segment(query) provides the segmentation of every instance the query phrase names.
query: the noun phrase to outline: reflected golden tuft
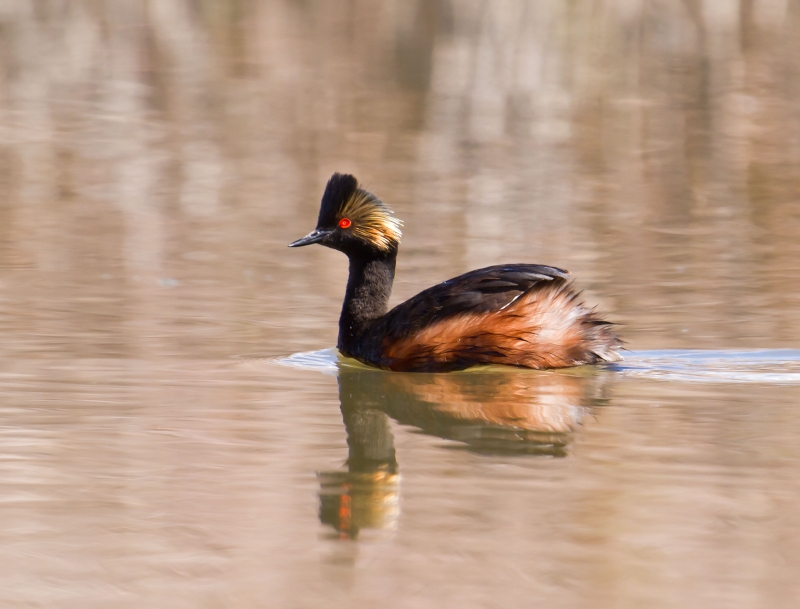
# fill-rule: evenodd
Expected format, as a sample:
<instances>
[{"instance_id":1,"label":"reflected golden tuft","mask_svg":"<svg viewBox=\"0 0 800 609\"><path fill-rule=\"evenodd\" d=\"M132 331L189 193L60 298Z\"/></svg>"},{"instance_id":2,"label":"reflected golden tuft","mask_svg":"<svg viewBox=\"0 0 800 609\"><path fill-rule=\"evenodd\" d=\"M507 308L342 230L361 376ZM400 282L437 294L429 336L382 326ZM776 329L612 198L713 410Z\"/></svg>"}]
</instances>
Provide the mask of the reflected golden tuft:
<instances>
[{"instance_id":1,"label":"reflected golden tuft","mask_svg":"<svg viewBox=\"0 0 800 609\"><path fill-rule=\"evenodd\" d=\"M399 244L402 234L401 229L402 221L395 217L390 209L373 194L358 187L353 194L344 205L340 211L340 217L351 219L352 224L351 231L358 237L370 243L382 251L387 252Z\"/></svg>"}]
</instances>

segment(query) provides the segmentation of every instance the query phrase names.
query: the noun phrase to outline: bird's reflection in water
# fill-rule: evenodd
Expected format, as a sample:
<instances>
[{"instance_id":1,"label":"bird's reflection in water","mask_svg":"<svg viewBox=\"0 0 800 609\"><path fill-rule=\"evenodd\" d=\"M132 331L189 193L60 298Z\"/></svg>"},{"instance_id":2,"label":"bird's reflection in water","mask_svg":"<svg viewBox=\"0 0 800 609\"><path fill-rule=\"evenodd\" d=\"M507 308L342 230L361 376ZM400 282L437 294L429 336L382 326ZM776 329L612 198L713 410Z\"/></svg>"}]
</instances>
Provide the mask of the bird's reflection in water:
<instances>
[{"instance_id":1,"label":"bird's reflection in water","mask_svg":"<svg viewBox=\"0 0 800 609\"><path fill-rule=\"evenodd\" d=\"M346 471L324 472L319 473L322 522L333 526L342 538L356 538L362 529L393 529L399 516L399 484L398 467L389 417L402 424L418 427L424 433L459 442L468 450L483 454L513 454L565 456L574 433L587 413L605 403L607 372L590 368L553 372L490 368L461 373L441 374L395 373L340 364L338 377L341 408L348 438L349 456Z\"/></svg>"}]
</instances>

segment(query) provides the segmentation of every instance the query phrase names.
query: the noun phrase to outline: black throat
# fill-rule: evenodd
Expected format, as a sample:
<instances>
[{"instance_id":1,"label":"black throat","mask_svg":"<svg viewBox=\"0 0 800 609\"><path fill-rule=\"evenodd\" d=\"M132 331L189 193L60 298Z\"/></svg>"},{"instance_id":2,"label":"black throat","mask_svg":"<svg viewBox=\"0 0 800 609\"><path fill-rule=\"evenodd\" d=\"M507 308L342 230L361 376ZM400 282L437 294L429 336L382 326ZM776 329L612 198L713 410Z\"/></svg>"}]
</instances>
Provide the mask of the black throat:
<instances>
[{"instance_id":1,"label":"black throat","mask_svg":"<svg viewBox=\"0 0 800 609\"><path fill-rule=\"evenodd\" d=\"M362 252L349 254L349 275L344 302L339 322L339 333L337 346L341 352L350 355L356 355L356 345L374 321L384 315L388 309L388 302L391 292L395 270L397 250L393 249L390 253L378 255L366 255Z\"/></svg>"}]
</instances>

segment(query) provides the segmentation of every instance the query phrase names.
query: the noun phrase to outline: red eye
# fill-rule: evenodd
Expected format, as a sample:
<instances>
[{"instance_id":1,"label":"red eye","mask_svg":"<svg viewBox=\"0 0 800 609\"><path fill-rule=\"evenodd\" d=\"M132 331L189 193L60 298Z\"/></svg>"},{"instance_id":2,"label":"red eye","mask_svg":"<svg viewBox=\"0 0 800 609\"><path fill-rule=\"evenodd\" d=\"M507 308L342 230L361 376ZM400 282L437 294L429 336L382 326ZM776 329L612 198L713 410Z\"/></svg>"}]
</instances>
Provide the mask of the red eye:
<instances>
[{"instance_id":1,"label":"red eye","mask_svg":"<svg viewBox=\"0 0 800 609\"><path fill-rule=\"evenodd\" d=\"M350 222L352 221L347 218L343 218L339 221L338 225L340 228L345 229L350 227L352 223Z\"/></svg>"}]
</instances>

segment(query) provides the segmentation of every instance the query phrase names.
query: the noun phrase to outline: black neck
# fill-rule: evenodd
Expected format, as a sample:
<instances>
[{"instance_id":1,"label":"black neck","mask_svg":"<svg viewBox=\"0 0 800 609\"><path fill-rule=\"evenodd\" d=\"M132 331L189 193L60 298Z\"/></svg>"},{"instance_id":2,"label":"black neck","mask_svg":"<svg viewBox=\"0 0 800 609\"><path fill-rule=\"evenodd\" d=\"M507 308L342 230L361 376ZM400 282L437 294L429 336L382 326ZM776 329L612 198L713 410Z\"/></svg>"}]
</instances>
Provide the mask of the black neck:
<instances>
[{"instance_id":1,"label":"black neck","mask_svg":"<svg viewBox=\"0 0 800 609\"><path fill-rule=\"evenodd\" d=\"M354 255L349 255L349 278L339 324L338 348L345 353L352 353L356 344L373 321L386 313L394 277L397 251L377 257L365 257Z\"/></svg>"}]
</instances>

